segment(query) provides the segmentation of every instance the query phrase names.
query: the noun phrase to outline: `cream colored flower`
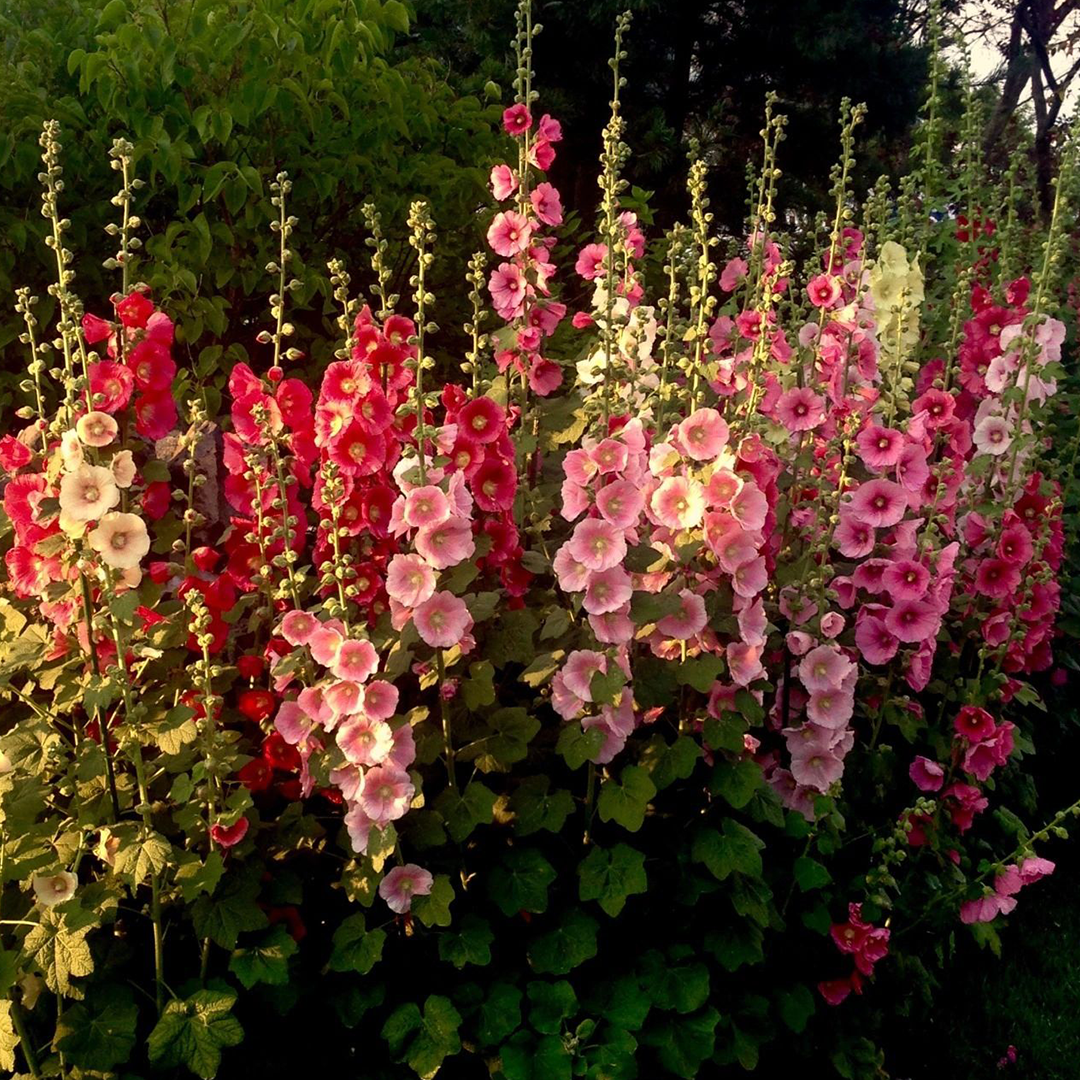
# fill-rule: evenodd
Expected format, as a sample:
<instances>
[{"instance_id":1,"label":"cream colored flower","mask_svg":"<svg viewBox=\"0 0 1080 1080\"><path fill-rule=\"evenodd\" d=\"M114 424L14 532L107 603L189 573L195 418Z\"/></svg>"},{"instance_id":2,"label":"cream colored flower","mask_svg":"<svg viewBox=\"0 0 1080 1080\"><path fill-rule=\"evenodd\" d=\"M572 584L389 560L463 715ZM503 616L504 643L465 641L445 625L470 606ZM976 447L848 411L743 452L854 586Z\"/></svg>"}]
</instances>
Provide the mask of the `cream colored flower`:
<instances>
[{"instance_id":1,"label":"cream colored flower","mask_svg":"<svg viewBox=\"0 0 1080 1080\"><path fill-rule=\"evenodd\" d=\"M111 471L103 467L84 464L62 477L59 500L62 513L73 522L96 520L118 503L119 493Z\"/></svg>"},{"instance_id":2,"label":"cream colored flower","mask_svg":"<svg viewBox=\"0 0 1080 1080\"><path fill-rule=\"evenodd\" d=\"M136 469L131 451L127 450L121 450L114 455L111 464L114 480L119 488L126 489L133 483L136 475Z\"/></svg>"},{"instance_id":3,"label":"cream colored flower","mask_svg":"<svg viewBox=\"0 0 1080 1080\"><path fill-rule=\"evenodd\" d=\"M145 523L135 514L111 512L103 516L88 537L91 547L100 554L105 564L116 569L125 570L137 567L140 561L149 552L150 542Z\"/></svg>"},{"instance_id":4,"label":"cream colored flower","mask_svg":"<svg viewBox=\"0 0 1080 1080\"><path fill-rule=\"evenodd\" d=\"M138 588L142 580L143 574L141 567L135 567L127 568L121 571L118 587L127 590Z\"/></svg>"},{"instance_id":5,"label":"cream colored flower","mask_svg":"<svg viewBox=\"0 0 1080 1080\"><path fill-rule=\"evenodd\" d=\"M109 445L116 437L119 429L117 423L113 417L107 413L99 411L94 411L86 414L77 421L76 430L79 439L85 444L92 447L99 448Z\"/></svg>"},{"instance_id":6,"label":"cream colored flower","mask_svg":"<svg viewBox=\"0 0 1080 1080\"><path fill-rule=\"evenodd\" d=\"M75 429L64 432L61 438L60 453L64 468L69 471L74 471L82 464L84 459L83 448Z\"/></svg>"},{"instance_id":7,"label":"cream colored flower","mask_svg":"<svg viewBox=\"0 0 1080 1080\"><path fill-rule=\"evenodd\" d=\"M10 759L6 753L0 750L0 776L4 776L12 771L14 767Z\"/></svg>"},{"instance_id":8,"label":"cream colored flower","mask_svg":"<svg viewBox=\"0 0 1080 1080\"><path fill-rule=\"evenodd\" d=\"M32 886L38 902L43 906L51 908L70 899L74 895L78 885L78 880L75 874L64 870L52 875L35 875L32 881Z\"/></svg>"},{"instance_id":9,"label":"cream colored flower","mask_svg":"<svg viewBox=\"0 0 1080 1080\"><path fill-rule=\"evenodd\" d=\"M103 862L110 867L114 866L115 856L120 844L120 838L112 834L111 830L106 827L101 829L98 842L94 849L94 854Z\"/></svg>"}]
</instances>

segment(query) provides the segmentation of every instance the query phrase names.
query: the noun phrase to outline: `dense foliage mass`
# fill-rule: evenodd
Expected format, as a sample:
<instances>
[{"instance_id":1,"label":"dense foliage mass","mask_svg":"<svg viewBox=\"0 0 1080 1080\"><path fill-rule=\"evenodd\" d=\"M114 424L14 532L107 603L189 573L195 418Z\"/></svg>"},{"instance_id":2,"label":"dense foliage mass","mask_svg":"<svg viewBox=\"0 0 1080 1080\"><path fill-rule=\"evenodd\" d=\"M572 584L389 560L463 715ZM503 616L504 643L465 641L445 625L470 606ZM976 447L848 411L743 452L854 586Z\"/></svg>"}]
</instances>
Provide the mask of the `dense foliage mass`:
<instances>
[{"instance_id":1,"label":"dense foliage mass","mask_svg":"<svg viewBox=\"0 0 1080 1080\"><path fill-rule=\"evenodd\" d=\"M1001 922L1055 868L1043 847L1077 807L1030 831L1023 765L1052 669L1077 436L1052 440L1066 334L1062 267L1075 207L1077 137L1065 145L1052 218L1044 231L1025 227L1015 171L995 184L982 167L972 92L955 174L946 171L938 93L929 93L912 172L895 193L881 181L860 207L851 185L863 107L843 103L831 220L792 239L777 228L775 205L786 123L769 98L746 238L720 259L699 148L690 147L689 223L650 239L645 216L627 208L621 91L629 17L618 19L596 229L568 251L561 195L548 178L564 134L532 89L533 11L524 0L517 12L515 101L501 112L503 159L490 170L485 251L472 256L459 298L469 310L461 375L436 381L434 269L443 244L424 199L409 206L410 296L395 295L377 213L369 212L371 302L356 298L352 265L330 257L324 285L338 333L310 346L292 312L312 295L300 268L306 226L287 170L265 176L274 218L238 261L263 260L273 291L221 393L212 374L226 350L192 366L180 346L184 322L153 286L166 255L139 242L142 150L118 137L107 155L117 179L113 297L84 306L76 282L59 123L46 121L39 142L51 302L17 291L27 367L16 421L0 440L6 577L0 609L0 1067L32 1077L191 1073L205 1078L302 1069L321 1059L371 1079L406 1075L535 1080L723 1077L798 1062L848 1078L885 1075L874 1032L895 1001L927 991L961 931L994 948ZM559 298L560 278L589 300L575 310ZM658 238L662 279L641 272Z\"/></svg>"}]
</instances>

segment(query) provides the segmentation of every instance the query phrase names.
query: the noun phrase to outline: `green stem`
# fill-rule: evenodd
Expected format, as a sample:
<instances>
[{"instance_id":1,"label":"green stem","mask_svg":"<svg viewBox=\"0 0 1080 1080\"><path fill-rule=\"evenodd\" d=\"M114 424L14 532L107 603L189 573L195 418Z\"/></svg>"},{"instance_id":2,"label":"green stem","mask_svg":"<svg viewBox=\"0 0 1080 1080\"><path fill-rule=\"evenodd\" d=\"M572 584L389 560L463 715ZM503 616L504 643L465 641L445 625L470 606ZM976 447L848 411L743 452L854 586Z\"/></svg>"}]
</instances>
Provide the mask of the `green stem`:
<instances>
[{"instance_id":1,"label":"green stem","mask_svg":"<svg viewBox=\"0 0 1080 1080\"><path fill-rule=\"evenodd\" d=\"M437 675L437 684L439 696L446 764L450 789L456 792L457 788L455 765L456 761L452 738L451 723L449 711L449 703L443 693L443 689L446 677L445 672L445 664L442 650L438 649L435 654Z\"/></svg>"},{"instance_id":2,"label":"green stem","mask_svg":"<svg viewBox=\"0 0 1080 1080\"><path fill-rule=\"evenodd\" d=\"M14 1027L19 1037L19 1044L31 1075L36 1080L40 1080L41 1074L34 1050L30 1039L21 1005L13 1001L11 1007L11 1015Z\"/></svg>"}]
</instances>

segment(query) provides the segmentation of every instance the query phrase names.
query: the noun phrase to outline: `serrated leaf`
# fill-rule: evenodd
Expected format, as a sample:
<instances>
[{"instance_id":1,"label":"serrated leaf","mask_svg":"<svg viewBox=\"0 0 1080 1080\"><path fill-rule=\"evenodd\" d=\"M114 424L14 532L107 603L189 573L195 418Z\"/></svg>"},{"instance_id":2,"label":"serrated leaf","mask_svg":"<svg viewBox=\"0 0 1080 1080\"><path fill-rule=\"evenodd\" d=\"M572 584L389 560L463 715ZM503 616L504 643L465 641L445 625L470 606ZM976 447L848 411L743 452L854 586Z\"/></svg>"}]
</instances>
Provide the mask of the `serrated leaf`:
<instances>
[{"instance_id":1,"label":"serrated leaf","mask_svg":"<svg viewBox=\"0 0 1080 1080\"><path fill-rule=\"evenodd\" d=\"M824 865L805 855L796 859L793 869L795 879L801 891L805 892L823 887L831 881L831 875Z\"/></svg>"},{"instance_id":2,"label":"serrated leaf","mask_svg":"<svg viewBox=\"0 0 1080 1080\"><path fill-rule=\"evenodd\" d=\"M493 867L487 876L487 893L507 917L522 911L539 914L547 910L548 888L557 876L556 871L540 851L533 847L512 848L505 853L499 865Z\"/></svg>"},{"instance_id":3,"label":"serrated leaf","mask_svg":"<svg viewBox=\"0 0 1080 1080\"><path fill-rule=\"evenodd\" d=\"M439 934L438 945L440 959L450 963L459 969L469 964L483 966L491 963L491 946L495 936L486 920L470 914L463 919L460 930Z\"/></svg>"},{"instance_id":4,"label":"serrated leaf","mask_svg":"<svg viewBox=\"0 0 1080 1080\"><path fill-rule=\"evenodd\" d=\"M157 833L152 833L144 838L140 837L129 843L121 843L115 854L113 870L118 874L130 876L134 885L140 885L152 875L160 874L169 864L172 854L172 847L166 839Z\"/></svg>"},{"instance_id":5,"label":"serrated leaf","mask_svg":"<svg viewBox=\"0 0 1080 1080\"><path fill-rule=\"evenodd\" d=\"M534 776L528 778L519 785L510 799L509 808L515 816L514 829L518 836L526 836L542 830L557 833L561 831L566 819L575 809L573 797L565 788L550 792L550 779L545 776Z\"/></svg>"},{"instance_id":6,"label":"serrated leaf","mask_svg":"<svg viewBox=\"0 0 1080 1080\"><path fill-rule=\"evenodd\" d=\"M474 761L478 768L485 773L509 771L509 766L527 757L529 743L540 729L540 723L522 707L497 709L485 718L489 733L460 748L457 755L459 760Z\"/></svg>"},{"instance_id":7,"label":"serrated leaf","mask_svg":"<svg viewBox=\"0 0 1080 1080\"><path fill-rule=\"evenodd\" d=\"M572 1059L561 1038L555 1035L543 1035L538 1038L525 1031L520 1031L500 1047L501 1073L508 1080L570 1080L572 1073Z\"/></svg>"},{"instance_id":8,"label":"serrated leaf","mask_svg":"<svg viewBox=\"0 0 1080 1080\"><path fill-rule=\"evenodd\" d=\"M785 1024L796 1034L802 1033L805 1029L809 1019L815 1013L815 1001L813 996L805 985L796 985L788 989L779 992L777 996L777 1003L778 1011Z\"/></svg>"},{"instance_id":9,"label":"serrated leaf","mask_svg":"<svg viewBox=\"0 0 1080 1080\"><path fill-rule=\"evenodd\" d=\"M644 854L628 845L620 843L608 850L596 846L579 865L579 899L584 900L596 900L605 912L613 917L620 913L630 895L645 893L648 883L644 867Z\"/></svg>"},{"instance_id":10,"label":"serrated leaf","mask_svg":"<svg viewBox=\"0 0 1080 1080\"><path fill-rule=\"evenodd\" d=\"M454 898L454 890L448 875L436 875L433 881L431 892L427 895L413 897L411 911L426 927L451 925L450 906Z\"/></svg>"},{"instance_id":11,"label":"serrated leaf","mask_svg":"<svg viewBox=\"0 0 1080 1080\"><path fill-rule=\"evenodd\" d=\"M527 992L530 1004L529 1023L538 1032L552 1034L560 1032L564 1022L577 1014L578 1002L576 994L571 984L565 980L550 982L535 980L528 983Z\"/></svg>"},{"instance_id":12,"label":"serrated leaf","mask_svg":"<svg viewBox=\"0 0 1080 1080\"><path fill-rule=\"evenodd\" d=\"M447 830L454 841L459 843L465 840L478 825L490 823L495 802L495 794L481 782L473 781L461 792L448 788L441 793L434 805L445 821Z\"/></svg>"},{"instance_id":13,"label":"serrated leaf","mask_svg":"<svg viewBox=\"0 0 1080 1080\"><path fill-rule=\"evenodd\" d=\"M72 983L71 979L90 975L93 970L93 960L86 938L96 917L82 912L77 914L72 925L55 909L41 910L39 925L30 930L23 942L23 952L33 959L42 972L47 986L55 992L71 998L82 999L83 991Z\"/></svg>"},{"instance_id":14,"label":"serrated leaf","mask_svg":"<svg viewBox=\"0 0 1080 1080\"><path fill-rule=\"evenodd\" d=\"M605 822L615 821L631 832L639 831L643 823L649 801L656 795L656 787L646 771L641 766L626 766L617 781L612 777L606 778L601 787L597 802L597 808L600 818Z\"/></svg>"},{"instance_id":15,"label":"serrated leaf","mask_svg":"<svg viewBox=\"0 0 1080 1080\"><path fill-rule=\"evenodd\" d=\"M760 851L765 845L753 832L729 817L723 821L722 832L707 827L699 830L692 843L691 856L694 861L703 863L718 880L724 881L734 872L759 877L763 869Z\"/></svg>"},{"instance_id":16,"label":"serrated leaf","mask_svg":"<svg viewBox=\"0 0 1080 1080\"><path fill-rule=\"evenodd\" d=\"M462 699L469 711L475 711L483 706L492 704L495 700L495 692L493 682L494 668L490 661L484 660L469 664L469 677L461 682L461 689Z\"/></svg>"},{"instance_id":17,"label":"serrated leaf","mask_svg":"<svg viewBox=\"0 0 1080 1080\"><path fill-rule=\"evenodd\" d=\"M288 982L288 958L297 952L297 943L283 926L278 925L271 928L259 942L247 945L234 951L230 959L229 969L247 990L257 984L283 985Z\"/></svg>"},{"instance_id":18,"label":"serrated leaf","mask_svg":"<svg viewBox=\"0 0 1080 1080\"><path fill-rule=\"evenodd\" d=\"M203 989L185 999L174 999L169 1001L148 1039L147 1045L150 1062L165 1068L183 1065L205 1080L212 1080L220 1066L222 1049L241 1044L244 1033L239 1021L230 1014L237 995L232 990Z\"/></svg>"},{"instance_id":19,"label":"serrated leaf","mask_svg":"<svg viewBox=\"0 0 1080 1080\"><path fill-rule=\"evenodd\" d=\"M199 897L192 908L192 919L196 932L200 938L208 937L223 948L232 951L236 946L239 933L262 929L268 925L266 914L255 902L259 892L259 883L249 874L226 877L223 887L212 897L205 895Z\"/></svg>"},{"instance_id":20,"label":"serrated leaf","mask_svg":"<svg viewBox=\"0 0 1080 1080\"><path fill-rule=\"evenodd\" d=\"M74 1065L81 1069L100 1071L108 1071L128 1060L135 1045L138 1009L130 989L125 986L111 984L95 988L94 992L86 1002L79 1002L67 1008L58 1022L55 1034L55 1047Z\"/></svg>"},{"instance_id":21,"label":"serrated leaf","mask_svg":"<svg viewBox=\"0 0 1080 1080\"><path fill-rule=\"evenodd\" d=\"M556 750L563 758L570 769L575 770L579 768L587 761L593 761L601 751L605 740L604 730L595 726L584 730L579 723L572 721L563 727L557 742Z\"/></svg>"},{"instance_id":22,"label":"serrated leaf","mask_svg":"<svg viewBox=\"0 0 1080 1080\"><path fill-rule=\"evenodd\" d=\"M481 1045L492 1046L507 1038L521 1023L521 1012L522 992L515 986L506 982L500 982L493 985L477 1013L477 1035Z\"/></svg>"},{"instance_id":23,"label":"serrated leaf","mask_svg":"<svg viewBox=\"0 0 1080 1080\"><path fill-rule=\"evenodd\" d=\"M382 1037L388 1044L392 1060L406 1063L424 1080L429 1080L436 1075L446 1057L459 1052L462 1046L458 1032L461 1022L461 1016L446 997L432 995L427 998L422 1014L417 1004L409 1003L398 1007L387 1020L382 1029Z\"/></svg>"},{"instance_id":24,"label":"serrated leaf","mask_svg":"<svg viewBox=\"0 0 1080 1080\"><path fill-rule=\"evenodd\" d=\"M747 805L764 782L762 768L752 759L744 759L734 762L720 759L715 766L709 787L714 794L719 794L735 809L742 809Z\"/></svg>"},{"instance_id":25,"label":"serrated leaf","mask_svg":"<svg viewBox=\"0 0 1080 1080\"><path fill-rule=\"evenodd\" d=\"M597 922L579 910L571 910L560 925L535 939L528 950L529 963L537 973L560 975L567 973L597 955Z\"/></svg>"}]
</instances>

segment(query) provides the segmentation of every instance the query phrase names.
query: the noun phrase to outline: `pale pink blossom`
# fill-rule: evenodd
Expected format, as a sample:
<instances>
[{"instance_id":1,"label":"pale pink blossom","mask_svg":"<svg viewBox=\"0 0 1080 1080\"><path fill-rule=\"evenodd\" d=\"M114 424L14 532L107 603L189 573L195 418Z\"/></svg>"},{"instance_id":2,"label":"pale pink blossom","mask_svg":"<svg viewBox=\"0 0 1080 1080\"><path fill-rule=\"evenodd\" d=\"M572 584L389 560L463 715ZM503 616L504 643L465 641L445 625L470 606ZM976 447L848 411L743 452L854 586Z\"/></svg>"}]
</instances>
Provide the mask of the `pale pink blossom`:
<instances>
[{"instance_id":1,"label":"pale pink blossom","mask_svg":"<svg viewBox=\"0 0 1080 1080\"><path fill-rule=\"evenodd\" d=\"M332 667L336 660L341 646L345 639L342 633L334 625L322 624L310 633L307 639L307 643L316 662L326 667Z\"/></svg>"},{"instance_id":2,"label":"pale pink blossom","mask_svg":"<svg viewBox=\"0 0 1080 1080\"><path fill-rule=\"evenodd\" d=\"M372 823L380 827L403 816L407 811L415 793L414 786L407 773L385 764L374 767L365 773L363 786L359 798L359 804Z\"/></svg>"},{"instance_id":3,"label":"pale pink blossom","mask_svg":"<svg viewBox=\"0 0 1080 1080\"><path fill-rule=\"evenodd\" d=\"M331 667L332 673L339 679L349 680L356 683L364 683L378 668L378 656L372 642L365 640L350 640L342 643Z\"/></svg>"},{"instance_id":4,"label":"pale pink blossom","mask_svg":"<svg viewBox=\"0 0 1080 1080\"><path fill-rule=\"evenodd\" d=\"M651 496L650 506L657 519L667 528L677 531L694 528L702 522L705 509L704 488L698 481L679 476L665 478Z\"/></svg>"},{"instance_id":5,"label":"pale pink blossom","mask_svg":"<svg viewBox=\"0 0 1080 1080\"><path fill-rule=\"evenodd\" d=\"M875 528L889 527L898 523L903 517L908 504L908 500L903 488L895 482L883 479L874 479L865 482L854 492L845 509L857 521Z\"/></svg>"},{"instance_id":6,"label":"pale pink blossom","mask_svg":"<svg viewBox=\"0 0 1080 1080\"><path fill-rule=\"evenodd\" d=\"M493 167L490 175L489 184L494 198L499 201L503 201L511 197L518 188L518 180L513 170L506 164L500 164Z\"/></svg>"},{"instance_id":7,"label":"pale pink blossom","mask_svg":"<svg viewBox=\"0 0 1080 1080\"><path fill-rule=\"evenodd\" d=\"M466 519L456 516L451 516L439 525L423 528L417 532L414 542L415 549L427 562L433 568L441 570L456 565L475 554L475 543L471 527Z\"/></svg>"},{"instance_id":8,"label":"pale pink blossom","mask_svg":"<svg viewBox=\"0 0 1080 1080\"><path fill-rule=\"evenodd\" d=\"M349 716L359 713L363 707L364 691L360 684L346 680L340 680L324 688L323 695L323 700L338 718Z\"/></svg>"},{"instance_id":9,"label":"pale pink blossom","mask_svg":"<svg viewBox=\"0 0 1080 1080\"><path fill-rule=\"evenodd\" d=\"M571 557L591 571L603 571L618 566L626 556L626 542L622 532L608 521L598 518L588 518L578 524L566 546Z\"/></svg>"},{"instance_id":10,"label":"pale pink blossom","mask_svg":"<svg viewBox=\"0 0 1080 1080\"><path fill-rule=\"evenodd\" d=\"M393 716L397 708L399 697L398 688L393 684L384 680L375 680L366 684L365 688L363 709L364 715L371 719L378 720L386 720Z\"/></svg>"},{"instance_id":11,"label":"pale pink blossom","mask_svg":"<svg viewBox=\"0 0 1080 1080\"><path fill-rule=\"evenodd\" d=\"M583 603L584 610L592 615L601 615L621 609L632 597L633 590L630 575L620 566L614 566L606 570L589 572Z\"/></svg>"},{"instance_id":12,"label":"pale pink blossom","mask_svg":"<svg viewBox=\"0 0 1080 1080\"><path fill-rule=\"evenodd\" d=\"M434 593L436 585L435 573L425 559L421 555L397 553L393 556L388 565L386 579L386 589L390 598L408 608L415 607L425 601Z\"/></svg>"},{"instance_id":13,"label":"pale pink blossom","mask_svg":"<svg viewBox=\"0 0 1080 1080\"><path fill-rule=\"evenodd\" d=\"M988 415L981 420L976 426L971 438L980 453L996 456L1006 453L1012 442L1012 431L1011 426L1002 416Z\"/></svg>"},{"instance_id":14,"label":"pale pink blossom","mask_svg":"<svg viewBox=\"0 0 1080 1080\"><path fill-rule=\"evenodd\" d=\"M562 671L565 686L574 696L584 702L592 702L591 680L596 673L606 674L608 661L606 656L602 653L591 650L575 650L568 656Z\"/></svg>"},{"instance_id":15,"label":"pale pink blossom","mask_svg":"<svg viewBox=\"0 0 1080 1080\"><path fill-rule=\"evenodd\" d=\"M421 487L414 488L406 494L403 512L404 521L413 528L434 527L443 524L451 515L451 506L444 492L433 484Z\"/></svg>"},{"instance_id":16,"label":"pale pink blossom","mask_svg":"<svg viewBox=\"0 0 1080 1080\"><path fill-rule=\"evenodd\" d=\"M740 642L730 642L726 647L726 656L730 675L733 681L741 686L747 686L765 674L761 659L764 649L764 644L752 645Z\"/></svg>"},{"instance_id":17,"label":"pale pink blossom","mask_svg":"<svg viewBox=\"0 0 1080 1080\"><path fill-rule=\"evenodd\" d=\"M801 660L799 666L799 678L809 691L825 691L838 689L854 667L853 663L834 645L821 645L808 652Z\"/></svg>"},{"instance_id":18,"label":"pale pink blossom","mask_svg":"<svg viewBox=\"0 0 1080 1080\"><path fill-rule=\"evenodd\" d=\"M664 617L657 623L657 630L666 637L681 640L686 640L694 637L703 630L707 622L707 617L704 598L688 589L680 591L681 610Z\"/></svg>"},{"instance_id":19,"label":"pale pink blossom","mask_svg":"<svg viewBox=\"0 0 1080 1080\"><path fill-rule=\"evenodd\" d=\"M414 864L404 864L391 869L380 882L378 890L380 896L396 914L404 914L410 911L413 897L430 895L433 884L433 877L428 871Z\"/></svg>"},{"instance_id":20,"label":"pale pink blossom","mask_svg":"<svg viewBox=\"0 0 1080 1080\"><path fill-rule=\"evenodd\" d=\"M841 690L832 689L812 692L807 703L807 716L814 722L826 728L842 728L849 722L853 714L854 708L852 695Z\"/></svg>"},{"instance_id":21,"label":"pale pink blossom","mask_svg":"<svg viewBox=\"0 0 1080 1080\"><path fill-rule=\"evenodd\" d=\"M472 626L472 620L464 601L447 591L436 592L413 610L413 619L421 639L431 647L449 648L459 643Z\"/></svg>"},{"instance_id":22,"label":"pale pink blossom","mask_svg":"<svg viewBox=\"0 0 1080 1080\"><path fill-rule=\"evenodd\" d=\"M729 437L728 425L716 410L711 408L699 408L679 424L678 429L679 440L687 455L695 461L712 461L717 458L727 444Z\"/></svg>"},{"instance_id":23,"label":"pale pink blossom","mask_svg":"<svg viewBox=\"0 0 1080 1080\"><path fill-rule=\"evenodd\" d=\"M605 520L620 529L627 529L635 526L644 507L645 498L640 486L627 480L616 480L597 491L596 502L597 508Z\"/></svg>"},{"instance_id":24,"label":"pale pink blossom","mask_svg":"<svg viewBox=\"0 0 1080 1080\"><path fill-rule=\"evenodd\" d=\"M352 717L339 727L335 737L338 746L351 764L369 767L378 765L387 760L393 746L393 734L389 725L366 715Z\"/></svg>"},{"instance_id":25,"label":"pale pink blossom","mask_svg":"<svg viewBox=\"0 0 1080 1080\"><path fill-rule=\"evenodd\" d=\"M522 215L513 210L497 213L487 232L488 243L497 254L504 257L511 257L523 251L528 247L533 228L532 224Z\"/></svg>"},{"instance_id":26,"label":"pale pink blossom","mask_svg":"<svg viewBox=\"0 0 1080 1080\"><path fill-rule=\"evenodd\" d=\"M283 617L279 632L288 643L294 646L301 646L307 644L311 636L320 626L319 621L312 614L298 610L291 610Z\"/></svg>"}]
</instances>

